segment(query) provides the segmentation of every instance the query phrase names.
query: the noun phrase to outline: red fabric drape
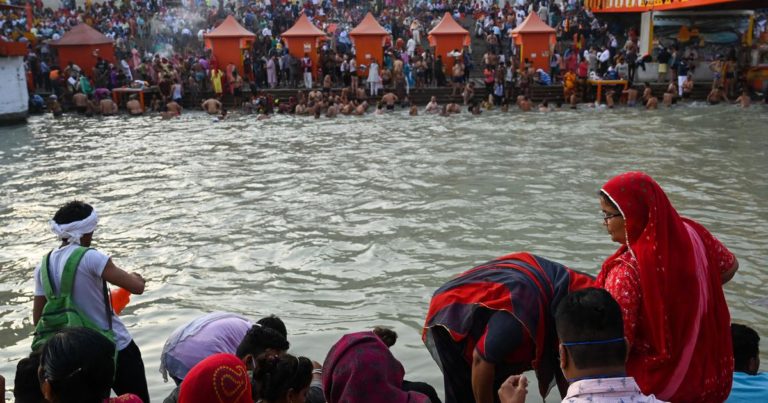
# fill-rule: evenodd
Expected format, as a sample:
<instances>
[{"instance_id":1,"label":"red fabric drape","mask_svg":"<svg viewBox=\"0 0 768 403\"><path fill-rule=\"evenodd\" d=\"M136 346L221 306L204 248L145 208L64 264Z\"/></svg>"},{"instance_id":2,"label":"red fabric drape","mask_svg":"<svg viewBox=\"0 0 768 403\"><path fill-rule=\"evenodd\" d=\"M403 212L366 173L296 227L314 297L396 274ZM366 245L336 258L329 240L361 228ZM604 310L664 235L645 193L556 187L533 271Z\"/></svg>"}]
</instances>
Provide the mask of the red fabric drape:
<instances>
[{"instance_id":1,"label":"red fabric drape","mask_svg":"<svg viewBox=\"0 0 768 403\"><path fill-rule=\"evenodd\" d=\"M733 364L733 357L730 336L730 317L715 262L706 260L707 251L698 251L705 229L698 224L679 215L659 185L647 174L640 172L629 172L613 177L601 190L610 197L624 216L627 243L605 261L596 283L602 284L613 261L629 250L637 260L642 297L642 304L636 331L651 348L643 354L631 354L627 364L628 373L635 377L644 393L652 393L662 399L678 402L693 401L723 401L729 394Z\"/></svg>"}]
</instances>

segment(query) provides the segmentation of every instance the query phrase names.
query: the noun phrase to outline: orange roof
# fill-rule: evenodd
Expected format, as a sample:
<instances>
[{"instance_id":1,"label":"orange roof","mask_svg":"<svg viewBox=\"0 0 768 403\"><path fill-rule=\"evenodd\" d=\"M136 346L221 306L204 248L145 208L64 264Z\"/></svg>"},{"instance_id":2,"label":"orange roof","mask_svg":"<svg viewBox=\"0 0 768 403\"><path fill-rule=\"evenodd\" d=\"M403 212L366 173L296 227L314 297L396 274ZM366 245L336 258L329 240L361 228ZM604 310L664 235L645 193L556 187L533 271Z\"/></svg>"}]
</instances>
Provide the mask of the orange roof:
<instances>
[{"instance_id":1,"label":"orange roof","mask_svg":"<svg viewBox=\"0 0 768 403\"><path fill-rule=\"evenodd\" d=\"M469 32L455 21L449 12L446 12L442 20L429 33L429 35L454 34L464 34L469 35Z\"/></svg>"},{"instance_id":2,"label":"orange roof","mask_svg":"<svg viewBox=\"0 0 768 403\"><path fill-rule=\"evenodd\" d=\"M85 23L80 23L69 31L64 34L60 39L51 43L52 45L57 46L88 45L92 45L113 43L114 41Z\"/></svg>"},{"instance_id":3,"label":"orange roof","mask_svg":"<svg viewBox=\"0 0 768 403\"><path fill-rule=\"evenodd\" d=\"M369 11L360 23L360 24L350 31L350 36L363 35L377 35L388 36L389 34L378 22Z\"/></svg>"},{"instance_id":4,"label":"orange roof","mask_svg":"<svg viewBox=\"0 0 768 403\"><path fill-rule=\"evenodd\" d=\"M310 22L306 15L302 14L291 28L280 35L283 37L325 37L326 33L322 31Z\"/></svg>"},{"instance_id":5,"label":"orange roof","mask_svg":"<svg viewBox=\"0 0 768 403\"><path fill-rule=\"evenodd\" d=\"M244 37L255 38L255 34L242 27L232 15L228 15L223 22L212 31L206 34L205 37L209 38L236 37Z\"/></svg>"},{"instance_id":6,"label":"orange roof","mask_svg":"<svg viewBox=\"0 0 768 403\"><path fill-rule=\"evenodd\" d=\"M6 41L0 38L0 57L22 57L27 55L27 44L23 42L14 42Z\"/></svg>"},{"instance_id":7,"label":"orange roof","mask_svg":"<svg viewBox=\"0 0 768 403\"><path fill-rule=\"evenodd\" d=\"M513 35L521 33L554 33L557 31L555 29L549 26L539 17L537 13L531 12L521 25L512 30Z\"/></svg>"}]
</instances>

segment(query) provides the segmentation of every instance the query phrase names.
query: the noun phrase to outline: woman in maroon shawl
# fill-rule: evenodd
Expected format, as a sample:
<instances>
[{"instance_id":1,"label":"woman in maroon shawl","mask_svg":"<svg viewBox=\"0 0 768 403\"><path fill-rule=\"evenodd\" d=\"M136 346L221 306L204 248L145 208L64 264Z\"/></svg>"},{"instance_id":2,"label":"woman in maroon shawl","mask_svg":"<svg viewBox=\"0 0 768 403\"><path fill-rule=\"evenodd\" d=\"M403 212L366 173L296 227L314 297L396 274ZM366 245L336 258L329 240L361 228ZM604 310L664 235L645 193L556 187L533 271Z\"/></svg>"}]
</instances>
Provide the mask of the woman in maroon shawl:
<instances>
[{"instance_id":1,"label":"woman in maroon shawl","mask_svg":"<svg viewBox=\"0 0 768 403\"><path fill-rule=\"evenodd\" d=\"M427 396L413 391L407 392L402 390L404 370L400 362L396 360L384 342L375 334L371 331L346 334L332 347L327 356L323 365L323 389L328 403L429 403Z\"/></svg>"},{"instance_id":2,"label":"woman in maroon shawl","mask_svg":"<svg viewBox=\"0 0 768 403\"><path fill-rule=\"evenodd\" d=\"M722 402L727 398L731 386L733 365L729 312L721 285L731 279L738 268L736 257L703 226L678 214L662 189L650 176L641 172L629 172L617 176L606 183L600 191L600 202L605 226L613 241L622 246L604 262L596 285L605 288L621 306L626 336L630 346L627 368L628 375L633 376L644 394L654 394L660 399L677 402Z\"/></svg>"},{"instance_id":3,"label":"woman in maroon shawl","mask_svg":"<svg viewBox=\"0 0 768 403\"><path fill-rule=\"evenodd\" d=\"M553 312L560 300L571 291L591 286L594 280L590 276L572 270L562 265L528 253L513 253L476 267L455 277L436 291L431 301L423 332L423 340L444 374L446 403L482 403L498 401L497 390L507 377L532 369L536 371L541 395L546 397L556 378L562 397L568 389L557 358L558 342L554 327Z\"/></svg>"}]
</instances>

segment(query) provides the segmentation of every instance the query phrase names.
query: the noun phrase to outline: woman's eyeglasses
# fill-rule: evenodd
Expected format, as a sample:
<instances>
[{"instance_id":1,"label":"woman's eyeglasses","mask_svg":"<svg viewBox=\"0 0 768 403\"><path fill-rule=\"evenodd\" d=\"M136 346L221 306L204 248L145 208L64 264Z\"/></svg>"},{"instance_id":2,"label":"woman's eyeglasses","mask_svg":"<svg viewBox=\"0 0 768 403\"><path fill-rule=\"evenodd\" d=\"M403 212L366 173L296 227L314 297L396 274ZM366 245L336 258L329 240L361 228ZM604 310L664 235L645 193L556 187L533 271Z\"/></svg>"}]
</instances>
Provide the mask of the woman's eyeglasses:
<instances>
[{"instance_id":1,"label":"woman's eyeglasses","mask_svg":"<svg viewBox=\"0 0 768 403\"><path fill-rule=\"evenodd\" d=\"M622 215L621 213L607 214L609 213L601 212L604 223L607 224L610 219L617 217L621 217Z\"/></svg>"}]
</instances>

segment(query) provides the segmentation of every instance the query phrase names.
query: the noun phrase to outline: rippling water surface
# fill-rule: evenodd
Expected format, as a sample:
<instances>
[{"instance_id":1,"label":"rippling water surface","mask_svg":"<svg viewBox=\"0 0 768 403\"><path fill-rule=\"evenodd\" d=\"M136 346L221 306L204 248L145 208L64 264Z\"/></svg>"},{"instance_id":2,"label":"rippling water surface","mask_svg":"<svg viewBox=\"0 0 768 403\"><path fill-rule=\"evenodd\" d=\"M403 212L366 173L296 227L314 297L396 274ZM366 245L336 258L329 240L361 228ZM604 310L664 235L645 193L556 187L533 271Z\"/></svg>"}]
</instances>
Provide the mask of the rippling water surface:
<instances>
[{"instance_id":1,"label":"rippling water surface","mask_svg":"<svg viewBox=\"0 0 768 403\"><path fill-rule=\"evenodd\" d=\"M159 402L170 389L157 372L161 347L173 329L201 314L216 310L233 311L255 319L274 312L286 320L294 352L322 361L330 345L344 333L381 325L392 326L401 336L393 351L404 364L410 379L426 380L442 390L441 376L419 338L431 293L452 275L510 251L527 250L592 273L615 248L601 226L596 190L610 177L625 170L645 170L659 181L681 212L702 222L737 254L742 264L738 275L725 289L734 320L752 324L768 340L767 309L754 301L765 297L764 285L768 277L768 109L759 105L748 110L693 105L664 111L596 111L467 115L449 117L392 115L317 120L279 116L265 122L241 116L218 124L195 112L169 122L152 117L95 119L34 117L27 126L0 129L0 369L11 387L16 361L27 354L31 339L32 267L56 243L46 224L59 205L76 197L93 203L102 216L94 245L112 255L118 266L140 272L148 281L146 294L134 297L122 317L143 352L151 394Z\"/></svg>"}]
</instances>

